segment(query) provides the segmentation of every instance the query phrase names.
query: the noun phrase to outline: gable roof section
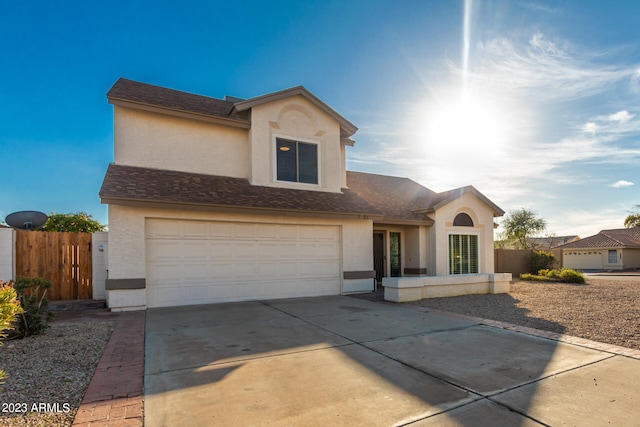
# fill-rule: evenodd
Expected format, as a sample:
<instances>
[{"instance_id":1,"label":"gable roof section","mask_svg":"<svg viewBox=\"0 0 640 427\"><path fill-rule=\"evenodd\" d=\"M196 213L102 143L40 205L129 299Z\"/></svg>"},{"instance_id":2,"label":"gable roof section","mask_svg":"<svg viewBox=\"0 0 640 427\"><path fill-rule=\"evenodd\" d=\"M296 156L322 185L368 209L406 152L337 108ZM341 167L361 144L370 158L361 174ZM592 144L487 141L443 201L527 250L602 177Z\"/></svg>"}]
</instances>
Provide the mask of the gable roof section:
<instances>
[{"instance_id":1,"label":"gable roof section","mask_svg":"<svg viewBox=\"0 0 640 427\"><path fill-rule=\"evenodd\" d=\"M251 185L247 179L145 168L110 164L108 168L99 194L103 203L116 204L145 203L159 203L171 205L182 205L227 208L254 209L349 215L362 215L381 217L381 213L353 191L345 190L341 193L333 193L258 186Z\"/></svg>"},{"instance_id":2,"label":"gable roof section","mask_svg":"<svg viewBox=\"0 0 640 427\"><path fill-rule=\"evenodd\" d=\"M357 172L347 171L347 184L350 189L355 192L378 210L384 214L383 221L404 221L433 223L433 220L423 213L415 212L412 208L415 202L421 198L432 196L436 193L407 178Z\"/></svg>"},{"instance_id":3,"label":"gable roof section","mask_svg":"<svg viewBox=\"0 0 640 427\"><path fill-rule=\"evenodd\" d=\"M591 236L563 245L559 246L559 248L566 249L579 249L602 248L640 248L640 228L636 227L637 228L629 228L605 230L601 230L598 234Z\"/></svg>"},{"instance_id":4,"label":"gable roof section","mask_svg":"<svg viewBox=\"0 0 640 427\"><path fill-rule=\"evenodd\" d=\"M469 193L473 194L490 207L494 212L494 216L502 216L505 212L473 187L469 186L439 193L434 192L410 179L406 178L357 172L347 171L347 186L384 214L384 220L398 221L416 221L434 223L427 215L462 196Z\"/></svg>"},{"instance_id":5,"label":"gable roof section","mask_svg":"<svg viewBox=\"0 0 640 427\"><path fill-rule=\"evenodd\" d=\"M162 112L174 112L192 115L199 117L216 118L245 127L249 127L249 121L231 114L234 103L229 101L184 92L121 78L107 92L107 97L110 102L116 104L120 103L131 106L155 110L165 110Z\"/></svg>"},{"instance_id":6,"label":"gable roof section","mask_svg":"<svg viewBox=\"0 0 640 427\"><path fill-rule=\"evenodd\" d=\"M427 213L433 212L438 209L452 202L465 194L472 194L478 198L493 210L495 218L504 215L504 211L473 186L467 186L434 194L434 196L428 197L423 197L415 202L413 209Z\"/></svg>"},{"instance_id":7,"label":"gable roof section","mask_svg":"<svg viewBox=\"0 0 640 427\"><path fill-rule=\"evenodd\" d=\"M272 93L252 98L247 100L236 102L233 107L234 111L241 112L245 111L253 107L278 100L300 95L305 98L334 119L340 123L342 138L349 138L357 131L357 127L342 116L302 86L295 87Z\"/></svg>"},{"instance_id":8,"label":"gable roof section","mask_svg":"<svg viewBox=\"0 0 640 427\"><path fill-rule=\"evenodd\" d=\"M107 93L108 100L112 103L155 111L159 111L181 115L192 115L196 117L208 119L246 128L250 127L250 120L247 113L252 107L290 97L299 95L304 97L324 112L339 122L342 140L351 146L355 142L349 138L357 131L357 127L350 122L302 86L295 87L245 100L229 97L223 100L143 83L123 78L119 78Z\"/></svg>"}]
</instances>

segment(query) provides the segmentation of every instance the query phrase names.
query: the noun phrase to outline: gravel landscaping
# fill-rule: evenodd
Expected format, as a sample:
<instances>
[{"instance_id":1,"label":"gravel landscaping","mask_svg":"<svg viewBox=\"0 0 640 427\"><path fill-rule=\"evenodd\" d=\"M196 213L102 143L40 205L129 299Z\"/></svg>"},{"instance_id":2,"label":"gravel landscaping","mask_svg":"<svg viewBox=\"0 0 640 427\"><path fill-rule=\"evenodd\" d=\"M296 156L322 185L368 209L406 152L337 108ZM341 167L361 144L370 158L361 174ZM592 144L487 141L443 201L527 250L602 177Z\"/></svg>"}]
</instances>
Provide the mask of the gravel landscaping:
<instances>
[{"instance_id":1,"label":"gravel landscaping","mask_svg":"<svg viewBox=\"0 0 640 427\"><path fill-rule=\"evenodd\" d=\"M115 325L114 321L87 316L80 319L57 320L51 323L51 327L44 335L32 336L25 339L8 341L0 347L0 367L10 376L0 387L0 426L70 426L72 422L107 342Z\"/></svg>"},{"instance_id":2,"label":"gravel landscaping","mask_svg":"<svg viewBox=\"0 0 640 427\"><path fill-rule=\"evenodd\" d=\"M520 282L511 285L511 291L507 294L485 295L469 295L456 297L436 298L406 303L402 305L413 305L512 323L517 325L570 335L605 343L640 350L640 276L635 276L636 280L618 280L614 278L587 278L587 283L582 285L558 283Z\"/></svg>"}]
</instances>

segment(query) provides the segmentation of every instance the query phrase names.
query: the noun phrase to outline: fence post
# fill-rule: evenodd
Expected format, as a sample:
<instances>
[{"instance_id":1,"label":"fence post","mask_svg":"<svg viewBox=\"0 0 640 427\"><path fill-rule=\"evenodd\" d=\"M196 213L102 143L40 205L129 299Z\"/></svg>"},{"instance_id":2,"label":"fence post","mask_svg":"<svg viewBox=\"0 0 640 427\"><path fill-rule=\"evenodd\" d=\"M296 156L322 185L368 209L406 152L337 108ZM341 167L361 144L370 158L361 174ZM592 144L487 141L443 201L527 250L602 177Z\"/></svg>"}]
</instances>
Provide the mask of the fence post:
<instances>
[{"instance_id":1,"label":"fence post","mask_svg":"<svg viewBox=\"0 0 640 427\"><path fill-rule=\"evenodd\" d=\"M0 227L0 280L7 281L15 279L15 263L16 259L15 254L15 231L11 228Z\"/></svg>"}]
</instances>

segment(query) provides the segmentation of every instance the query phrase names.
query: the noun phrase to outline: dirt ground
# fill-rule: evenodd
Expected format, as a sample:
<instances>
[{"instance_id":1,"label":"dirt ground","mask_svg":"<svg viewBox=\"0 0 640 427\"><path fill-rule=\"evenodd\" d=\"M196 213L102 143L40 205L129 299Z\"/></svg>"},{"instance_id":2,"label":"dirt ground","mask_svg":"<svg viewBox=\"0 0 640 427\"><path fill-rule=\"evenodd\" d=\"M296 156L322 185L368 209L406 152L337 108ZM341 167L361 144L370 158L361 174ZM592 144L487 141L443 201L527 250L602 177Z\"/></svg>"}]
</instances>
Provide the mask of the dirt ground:
<instances>
[{"instance_id":1,"label":"dirt ground","mask_svg":"<svg viewBox=\"0 0 640 427\"><path fill-rule=\"evenodd\" d=\"M470 295L454 297L427 299L403 304L420 306L512 323L519 325L553 332L566 334L592 340L640 350L640 276L636 276L638 280L618 280L614 277L587 278L587 283L582 285L557 283L519 282L512 284L510 293L493 295Z\"/></svg>"}]
</instances>

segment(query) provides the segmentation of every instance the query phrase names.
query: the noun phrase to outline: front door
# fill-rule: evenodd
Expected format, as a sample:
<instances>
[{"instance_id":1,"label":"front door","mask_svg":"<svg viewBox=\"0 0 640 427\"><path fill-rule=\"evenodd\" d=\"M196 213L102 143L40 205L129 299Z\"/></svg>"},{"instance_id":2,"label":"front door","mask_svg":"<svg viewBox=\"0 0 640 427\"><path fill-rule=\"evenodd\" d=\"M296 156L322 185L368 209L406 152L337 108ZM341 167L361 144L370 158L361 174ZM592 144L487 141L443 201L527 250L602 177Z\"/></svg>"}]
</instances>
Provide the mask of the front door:
<instances>
[{"instance_id":1,"label":"front door","mask_svg":"<svg viewBox=\"0 0 640 427\"><path fill-rule=\"evenodd\" d=\"M374 267L376 278L377 283L381 283L384 276L384 267L385 263L384 252L384 232L374 232L373 237L373 253Z\"/></svg>"}]
</instances>

